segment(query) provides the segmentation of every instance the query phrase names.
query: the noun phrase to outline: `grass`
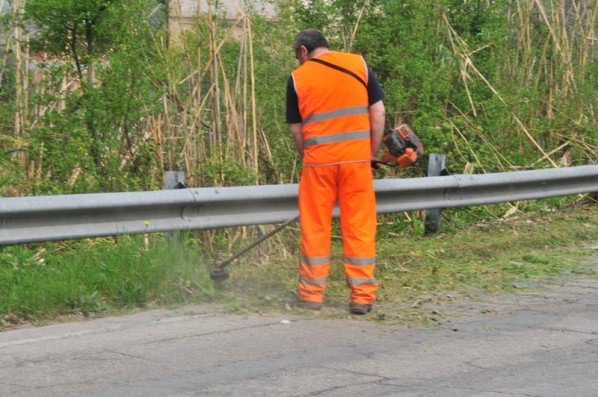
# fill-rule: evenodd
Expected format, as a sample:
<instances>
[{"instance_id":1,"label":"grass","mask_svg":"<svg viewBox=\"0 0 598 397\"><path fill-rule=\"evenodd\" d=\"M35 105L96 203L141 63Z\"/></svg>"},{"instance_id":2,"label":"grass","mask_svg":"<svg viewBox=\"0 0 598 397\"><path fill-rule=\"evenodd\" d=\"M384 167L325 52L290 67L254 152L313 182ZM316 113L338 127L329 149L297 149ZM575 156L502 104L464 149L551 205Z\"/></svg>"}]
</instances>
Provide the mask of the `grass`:
<instances>
[{"instance_id":1,"label":"grass","mask_svg":"<svg viewBox=\"0 0 598 397\"><path fill-rule=\"evenodd\" d=\"M214 286L209 279L206 267L197 251L181 248L176 239L169 241L161 237L149 239L147 245L142 236L123 236L116 239L98 239L66 244L49 244L27 248L15 247L5 247L0 253L0 318L9 323L40 320L61 315L89 315L94 313L111 312L118 309L160 304L180 303L211 299L215 294Z\"/></svg>"},{"instance_id":2,"label":"grass","mask_svg":"<svg viewBox=\"0 0 598 397\"><path fill-rule=\"evenodd\" d=\"M229 312L274 314L285 312L285 302L296 288L298 265L296 255L298 232L290 230L268 243L269 248L245 256L231 267L231 279L217 286L210 281L208 263L191 234L170 240L162 236L130 236L18 247L5 247L0 250L0 327L14 324L119 312L131 308L202 302L217 302ZM542 286L562 276L582 274L594 277L598 274L598 266L583 264L584 258L597 253L586 246L598 246L598 206L588 206L537 215L525 214L510 219L476 224L444 221L443 232L433 236L423 236L423 223L412 217L410 229L400 222L386 220L380 224L378 235L378 315L369 318L395 319L400 321L425 320L430 318L429 303L442 303L458 296L470 299L482 294ZM341 262L343 242L337 236L333 239L331 276L326 295L324 316L345 316L348 293Z\"/></svg>"}]
</instances>

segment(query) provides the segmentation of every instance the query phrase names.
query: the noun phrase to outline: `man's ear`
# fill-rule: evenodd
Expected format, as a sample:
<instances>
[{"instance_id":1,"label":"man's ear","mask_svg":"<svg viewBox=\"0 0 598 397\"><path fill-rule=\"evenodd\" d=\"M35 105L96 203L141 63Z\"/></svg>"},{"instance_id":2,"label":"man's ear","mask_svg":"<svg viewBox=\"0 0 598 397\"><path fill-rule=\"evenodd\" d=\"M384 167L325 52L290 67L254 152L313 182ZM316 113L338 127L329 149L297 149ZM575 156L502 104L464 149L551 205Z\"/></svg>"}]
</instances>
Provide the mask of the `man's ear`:
<instances>
[{"instance_id":1,"label":"man's ear","mask_svg":"<svg viewBox=\"0 0 598 397\"><path fill-rule=\"evenodd\" d=\"M303 45L301 45L300 49L303 57L307 57L307 56L309 52L305 46Z\"/></svg>"}]
</instances>

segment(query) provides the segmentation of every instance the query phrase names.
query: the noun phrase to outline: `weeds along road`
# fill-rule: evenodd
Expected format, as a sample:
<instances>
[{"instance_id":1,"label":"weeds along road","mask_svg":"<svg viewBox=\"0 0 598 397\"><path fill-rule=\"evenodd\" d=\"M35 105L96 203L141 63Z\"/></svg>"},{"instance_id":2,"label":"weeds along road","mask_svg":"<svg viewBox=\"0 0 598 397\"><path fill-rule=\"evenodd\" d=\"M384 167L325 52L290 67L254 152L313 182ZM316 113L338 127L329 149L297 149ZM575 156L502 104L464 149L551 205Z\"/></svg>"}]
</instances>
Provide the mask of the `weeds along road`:
<instances>
[{"instance_id":1,"label":"weeds along road","mask_svg":"<svg viewBox=\"0 0 598 397\"><path fill-rule=\"evenodd\" d=\"M376 396L597 396L598 385L598 279L576 277L541 290L491 296L476 302L464 301L442 308L448 319L440 325L393 325L359 319L329 319L302 313L263 317L214 315L210 306L192 306L171 311L161 310L73 323L18 329L0 333L0 396Z\"/></svg>"}]
</instances>

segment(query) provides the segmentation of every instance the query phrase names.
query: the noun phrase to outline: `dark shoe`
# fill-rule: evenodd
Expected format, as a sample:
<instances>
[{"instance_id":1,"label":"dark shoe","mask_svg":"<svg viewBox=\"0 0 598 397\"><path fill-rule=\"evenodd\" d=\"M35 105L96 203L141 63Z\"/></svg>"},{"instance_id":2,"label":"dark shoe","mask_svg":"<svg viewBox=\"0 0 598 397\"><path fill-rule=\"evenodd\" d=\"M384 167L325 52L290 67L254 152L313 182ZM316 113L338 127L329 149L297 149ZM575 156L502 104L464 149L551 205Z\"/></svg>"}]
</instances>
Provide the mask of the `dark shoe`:
<instances>
[{"instance_id":1,"label":"dark shoe","mask_svg":"<svg viewBox=\"0 0 598 397\"><path fill-rule=\"evenodd\" d=\"M294 295L292 302L293 305L299 308L310 310L319 311L322 307L322 303L301 300L298 296Z\"/></svg>"},{"instance_id":2,"label":"dark shoe","mask_svg":"<svg viewBox=\"0 0 598 397\"><path fill-rule=\"evenodd\" d=\"M353 303L354 302L350 303L350 312L353 314L360 315L364 315L371 311L372 311L373 305L371 304L361 304Z\"/></svg>"}]
</instances>

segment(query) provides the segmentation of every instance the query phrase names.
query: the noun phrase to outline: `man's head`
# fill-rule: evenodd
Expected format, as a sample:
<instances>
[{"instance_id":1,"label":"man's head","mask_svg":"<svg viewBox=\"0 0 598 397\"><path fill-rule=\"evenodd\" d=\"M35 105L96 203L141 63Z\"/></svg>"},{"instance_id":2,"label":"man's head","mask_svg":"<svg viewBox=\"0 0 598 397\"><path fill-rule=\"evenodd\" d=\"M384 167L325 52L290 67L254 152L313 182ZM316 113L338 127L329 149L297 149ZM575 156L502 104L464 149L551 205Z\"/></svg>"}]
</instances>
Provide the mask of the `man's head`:
<instances>
[{"instance_id":1,"label":"man's head","mask_svg":"<svg viewBox=\"0 0 598 397\"><path fill-rule=\"evenodd\" d=\"M307 29L298 33L294 39L293 46L297 60L302 64L309 59L312 54L313 56L313 51L317 49L328 49L329 45L327 40L323 34L319 31L314 29Z\"/></svg>"}]
</instances>

